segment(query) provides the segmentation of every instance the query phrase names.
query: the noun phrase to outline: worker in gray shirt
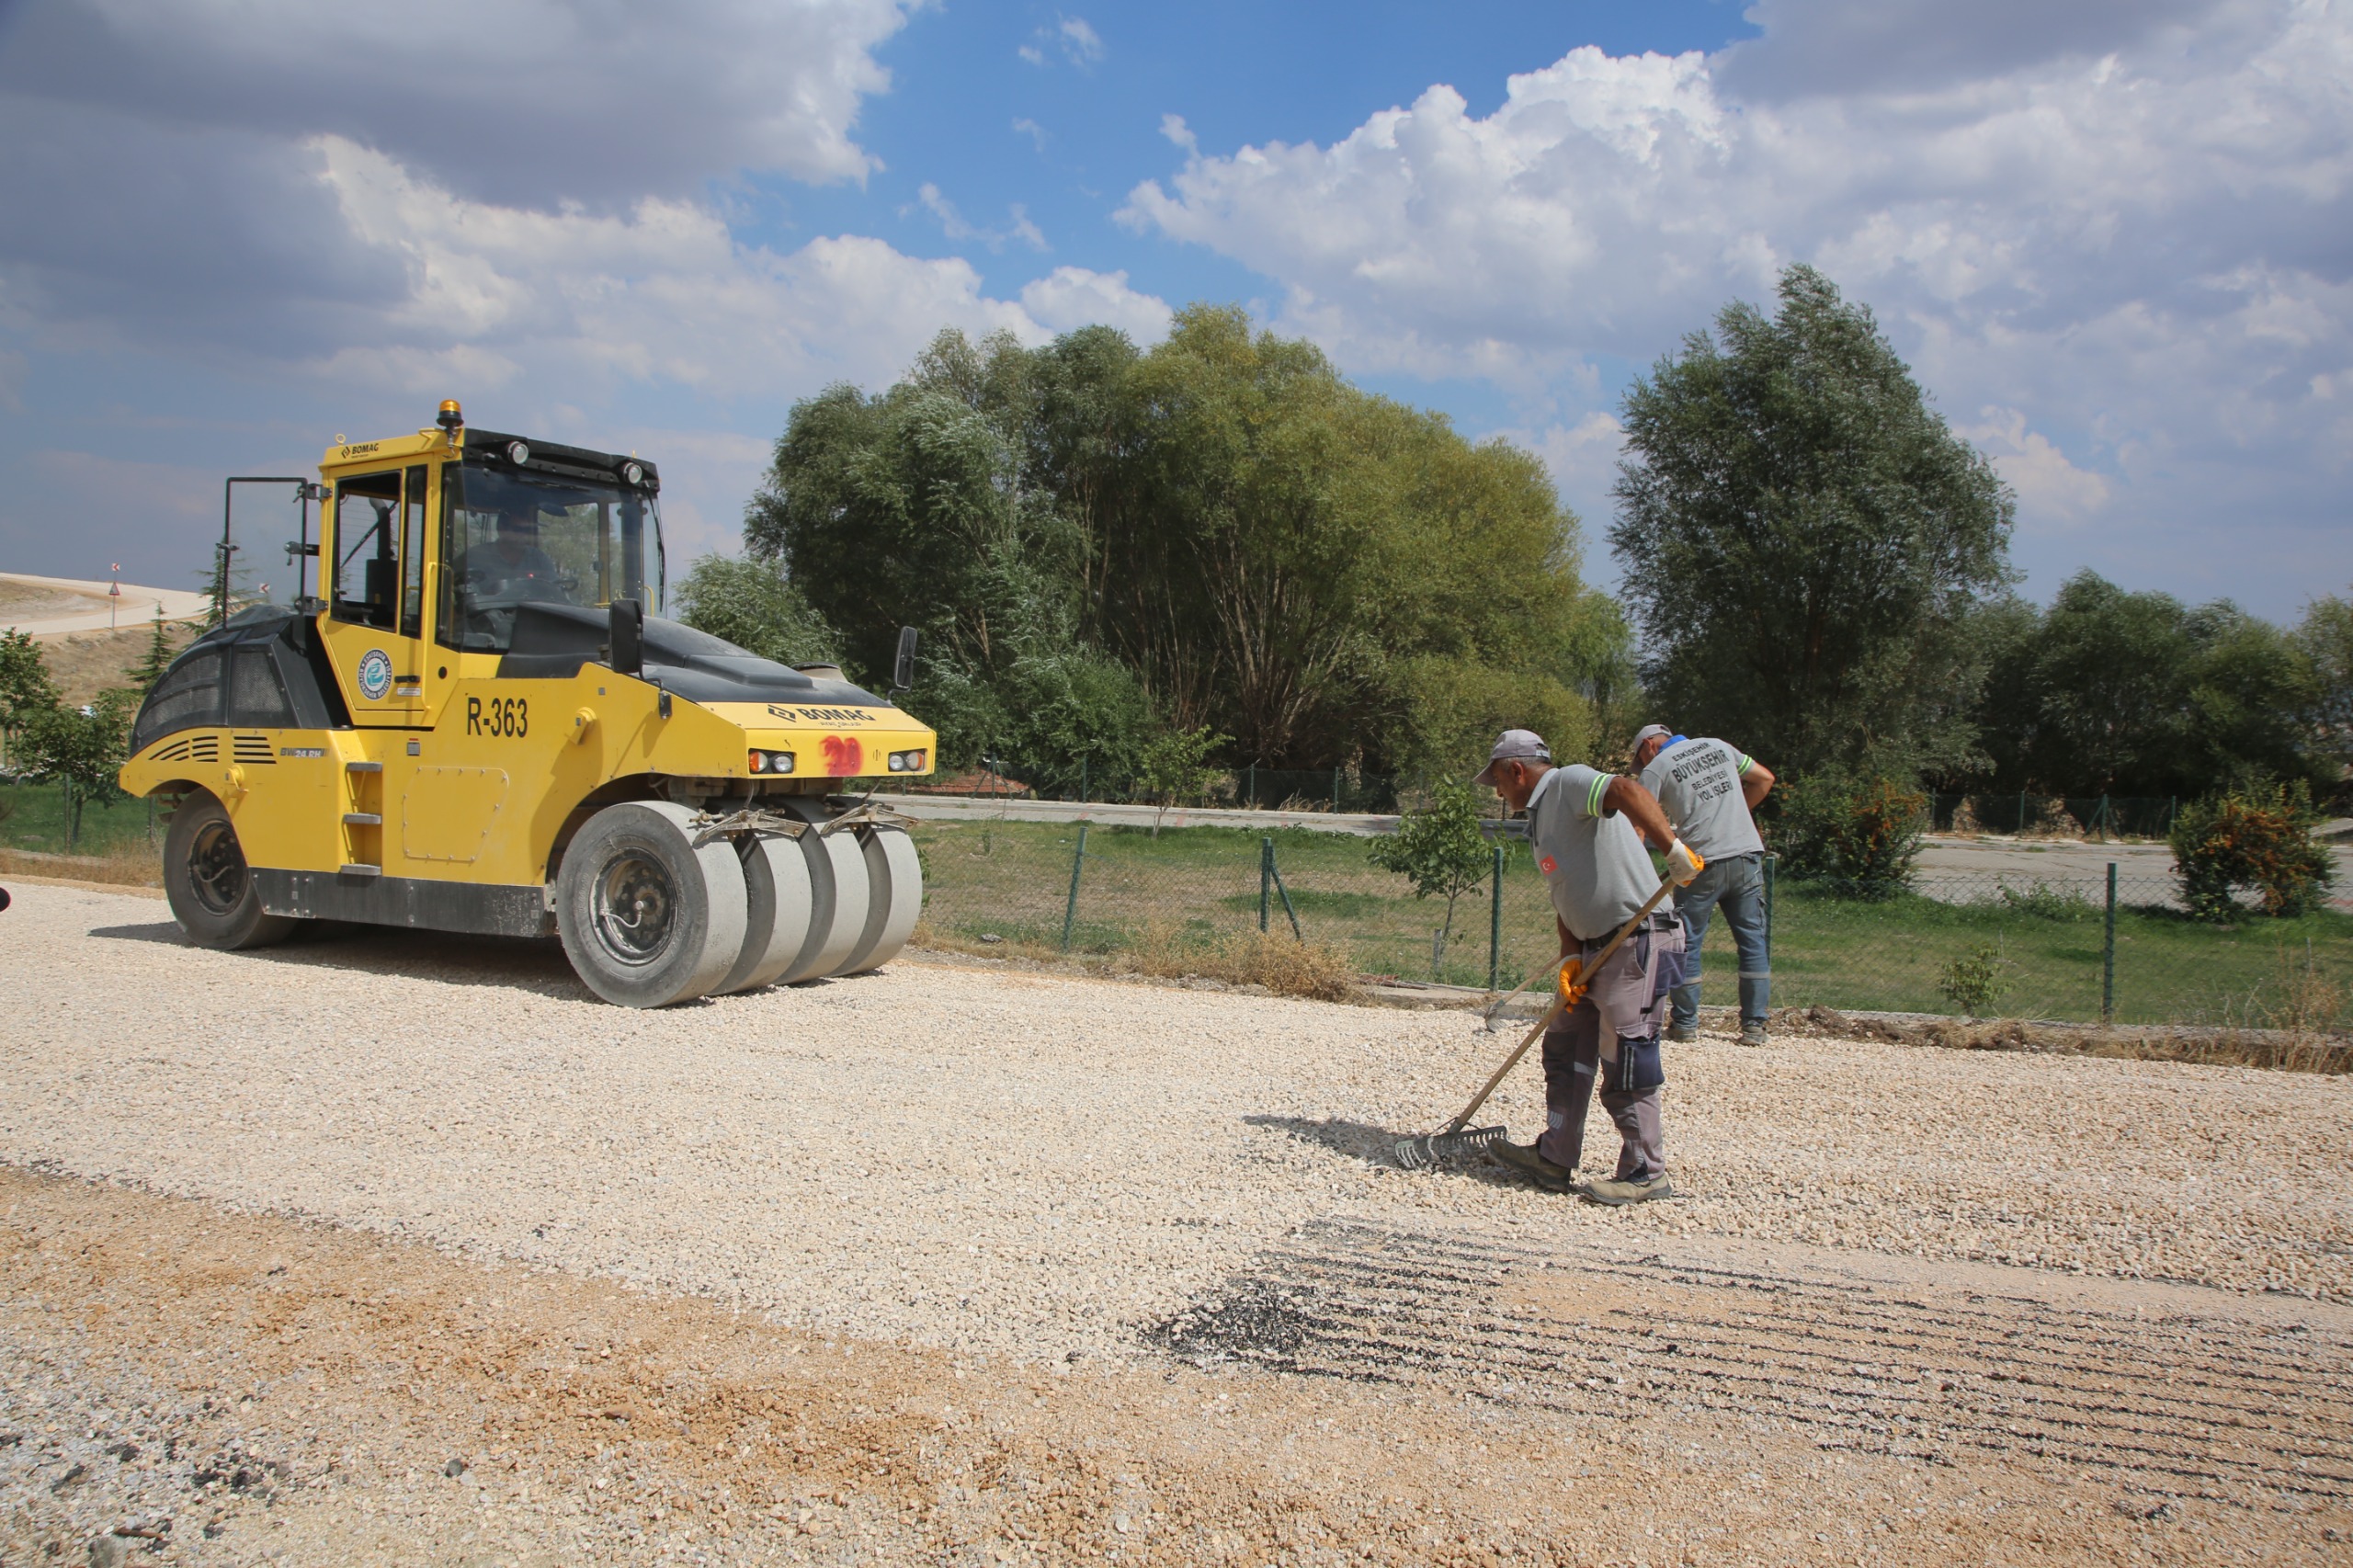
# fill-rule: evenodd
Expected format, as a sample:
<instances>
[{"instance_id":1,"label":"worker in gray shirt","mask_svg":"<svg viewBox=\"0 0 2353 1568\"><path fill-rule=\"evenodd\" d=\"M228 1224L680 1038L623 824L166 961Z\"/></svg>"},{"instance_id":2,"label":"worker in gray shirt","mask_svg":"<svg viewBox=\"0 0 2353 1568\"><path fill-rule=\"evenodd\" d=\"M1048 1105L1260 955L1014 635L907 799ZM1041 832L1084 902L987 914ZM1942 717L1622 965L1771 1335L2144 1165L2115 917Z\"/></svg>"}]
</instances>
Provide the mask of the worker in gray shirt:
<instances>
[{"instance_id":1,"label":"worker in gray shirt","mask_svg":"<svg viewBox=\"0 0 2353 1568\"><path fill-rule=\"evenodd\" d=\"M1696 1038L1701 972L1701 946L1713 913L1720 908L1733 934L1737 959L1741 1043L1760 1046L1766 1042L1770 976L1761 863L1764 847L1752 813L1776 781L1770 770L1723 741L1711 738L1686 739L1655 723L1637 732L1632 756L1643 784L1659 801L1675 828L1706 863L1706 869L1678 895L1677 904L1686 932L1688 973L1673 993L1668 1039L1684 1042Z\"/></svg>"},{"instance_id":2,"label":"worker in gray shirt","mask_svg":"<svg viewBox=\"0 0 2353 1568\"><path fill-rule=\"evenodd\" d=\"M1666 854L1669 879L1682 886L1702 872L1702 859L1675 835L1660 805L1639 782L1577 765L1555 767L1542 740L1532 732L1510 729L1501 735L1476 782L1492 786L1513 812L1527 812L1529 842L1555 911L1563 960L1560 998L1564 1009L1543 1038L1548 1113L1547 1128L1531 1145L1494 1144L1489 1152L1557 1190L1572 1190L1595 1078L1623 1143L1613 1177L1575 1189L1591 1201L1618 1205L1673 1196L1665 1170L1660 1095L1665 1080L1659 1037L1666 991L1680 980L1684 934L1666 898L1604 965L1591 967L1601 948L1641 910L1660 884L1642 845L1644 837Z\"/></svg>"}]
</instances>

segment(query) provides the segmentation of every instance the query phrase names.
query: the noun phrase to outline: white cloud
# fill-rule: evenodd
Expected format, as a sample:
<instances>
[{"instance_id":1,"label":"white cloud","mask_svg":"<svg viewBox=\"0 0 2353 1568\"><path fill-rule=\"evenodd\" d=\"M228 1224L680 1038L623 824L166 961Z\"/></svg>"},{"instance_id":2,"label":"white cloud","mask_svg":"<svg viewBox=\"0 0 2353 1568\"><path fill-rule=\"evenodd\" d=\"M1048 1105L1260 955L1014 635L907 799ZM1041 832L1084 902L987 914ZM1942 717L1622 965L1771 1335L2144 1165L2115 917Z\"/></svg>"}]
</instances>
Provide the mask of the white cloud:
<instances>
[{"instance_id":1,"label":"white cloud","mask_svg":"<svg viewBox=\"0 0 2353 1568\"><path fill-rule=\"evenodd\" d=\"M1021 203L1009 207L1007 222L1002 229L981 229L970 223L944 196L936 184L926 182L918 189L918 204L940 222L944 236L951 240L977 240L993 252L1001 252L1009 241L1018 241L1040 252L1050 248L1040 228L1030 220Z\"/></svg>"},{"instance_id":2,"label":"white cloud","mask_svg":"<svg viewBox=\"0 0 2353 1568\"><path fill-rule=\"evenodd\" d=\"M717 215L700 205L648 199L626 214L541 213L470 201L421 180L384 155L333 138L324 140L325 179L352 233L368 245L399 257L408 284L404 297L383 315L381 344L346 347L331 368L338 377L375 371L421 392L459 380L610 389L630 382L665 382L721 396L810 390L829 380L887 381L944 324L979 333L1003 328L1035 342L1043 332L1020 307L984 297L977 273L962 259L918 260L870 237L823 237L785 255L738 244Z\"/></svg>"},{"instance_id":3,"label":"white cloud","mask_svg":"<svg viewBox=\"0 0 2353 1568\"><path fill-rule=\"evenodd\" d=\"M1012 119L1011 128L1016 133L1029 136L1036 151L1043 153L1049 135L1036 120L1024 117Z\"/></svg>"},{"instance_id":4,"label":"white cloud","mask_svg":"<svg viewBox=\"0 0 2353 1568\"><path fill-rule=\"evenodd\" d=\"M876 164L851 137L860 102L890 82L871 52L904 24L909 0L702 0L656 7L602 5L595 0L483 0L441 16L392 0L347 0L324 6L289 0L185 0L161 6L136 0L25 0L6 20L7 47L0 50L0 90L40 100L108 107L168 126L237 131L286 140L326 132L375 147L460 193L529 207L682 193L745 167L814 181L861 179Z\"/></svg>"},{"instance_id":5,"label":"white cloud","mask_svg":"<svg viewBox=\"0 0 2353 1568\"><path fill-rule=\"evenodd\" d=\"M1268 143L1203 156L1172 117L1184 167L1133 189L1121 216L1131 226L1211 247L1279 282L1279 327L1310 333L1356 369L1485 378L1540 403L1597 357L1643 366L1736 297L1767 302L1780 267L1810 260L1873 306L1927 387L1953 406L2016 412L2018 445L1997 451L2022 493L2052 521L2124 510L2174 520L2155 548L2189 559L2217 510L2261 506L2295 527L2343 526L2343 503L2321 480L2343 460L2343 410L2314 392L2353 364L2345 239L2353 225L2353 8L2343 0L2091 0L2059 13L2014 0L1980 11L1916 0L1762 0L1763 39L1719 55L1611 57L1589 47L1510 81L1503 106L1480 119L1450 87L1436 86L1330 145Z\"/></svg>"},{"instance_id":6,"label":"white cloud","mask_svg":"<svg viewBox=\"0 0 2353 1568\"><path fill-rule=\"evenodd\" d=\"M2027 416L2018 409L1989 407L1982 410L1980 423L1957 426L1958 433L1980 447L2018 496L2022 524L2030 528L2039 524L2073 525L2102 511L2111 499L2112 488L2108 478L2075 466L2045 436L2028 428Z\"/></svg>"},{"instance_id":7,"label":"white cloud","mask_svg":"<svg viewBox=\"0 0 2353 1568\"><path fill-rule=\"evenodd\" d=\"M1149 346L1166 336L1173 315L1169 306L1160 298L1133 291L1124 270L1106 274L1074 267L1061 267L1047 277L1030 282L1021 291L1021 305L1040 324L1059 334L1094 324L1119 328L1141 346Z\"/></svg>"},{"instance_id":8,"label":"white cloud","mask_svg":"<svg viewBox=\"0 0 2353 1568\"><path fill-rule=\"evenodd\" d=\"M1049 66L1055 56L1084 72L1105 59L1107 49L1097 31L1083 17L1059 15L1054 25L1038 27L1029 40L1017 50L1017 56L1029 63L1041 67Z\"/></svg>"}]
</instances>

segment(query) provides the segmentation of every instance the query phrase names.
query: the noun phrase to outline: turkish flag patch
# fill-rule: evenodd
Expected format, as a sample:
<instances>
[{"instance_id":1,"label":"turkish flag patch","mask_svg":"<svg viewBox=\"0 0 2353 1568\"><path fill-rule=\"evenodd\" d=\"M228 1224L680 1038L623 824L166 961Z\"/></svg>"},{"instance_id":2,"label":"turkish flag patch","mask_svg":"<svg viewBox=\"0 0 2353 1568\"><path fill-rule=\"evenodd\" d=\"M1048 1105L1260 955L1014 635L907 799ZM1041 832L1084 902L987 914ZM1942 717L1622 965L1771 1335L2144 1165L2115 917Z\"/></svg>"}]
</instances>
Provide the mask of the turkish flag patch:
<instances>
[{"instance_id":1,"label":"turkish flag patch","mask_svg":"<svg viewBox=\"0 0 2353 1568\"><path fill-rule=\"evenodd\" d=\"M1548 876L1553 873L1557 868L1557 863L1554 858L1548 855L1541 858L1539 863L1540 871Z\"/></svg>"}]
</instances>

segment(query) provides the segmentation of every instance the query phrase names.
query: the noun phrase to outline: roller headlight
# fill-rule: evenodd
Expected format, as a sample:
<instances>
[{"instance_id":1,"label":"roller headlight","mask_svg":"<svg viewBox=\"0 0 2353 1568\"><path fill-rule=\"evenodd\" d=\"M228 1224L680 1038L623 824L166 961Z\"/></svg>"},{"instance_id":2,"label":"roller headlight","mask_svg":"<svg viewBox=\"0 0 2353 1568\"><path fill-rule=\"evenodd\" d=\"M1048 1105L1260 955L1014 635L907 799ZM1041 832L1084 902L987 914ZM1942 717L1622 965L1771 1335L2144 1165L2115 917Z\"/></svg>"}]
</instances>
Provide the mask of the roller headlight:
<instances>
[{"instance_id":1,"label":"roller headlight","mask_svg":"<svg viewBox=\"0 0 2353 1568\"><path fill-rule=\"evenodd\" d=\"M620 470L620 475L625 483L634 487L643 483L644 471L640 463L632 460L624 462Z\"/></svg>"},{"instance_id":2,"label":"roller headlight","mask_svg":"<svg viewBox=\"0 0 2353 1568\"><path fill-rule=\"evenodd\" d=\"M510 461L519 466L529 462L530 455L530 449L526 442L519 440L508 442L505 452Z\"/></svg>"},{"instance_id":3,"label":"roller headlight","mask_svg":"<svg viewBox=\"0 0 2353 1568\"><path fill-rule=\"evenodd\" d=\"M887 758L888 770L893 772L920 772L924 770L926 754L922 749L890 753Z\"/></svg>"}]
</instances>

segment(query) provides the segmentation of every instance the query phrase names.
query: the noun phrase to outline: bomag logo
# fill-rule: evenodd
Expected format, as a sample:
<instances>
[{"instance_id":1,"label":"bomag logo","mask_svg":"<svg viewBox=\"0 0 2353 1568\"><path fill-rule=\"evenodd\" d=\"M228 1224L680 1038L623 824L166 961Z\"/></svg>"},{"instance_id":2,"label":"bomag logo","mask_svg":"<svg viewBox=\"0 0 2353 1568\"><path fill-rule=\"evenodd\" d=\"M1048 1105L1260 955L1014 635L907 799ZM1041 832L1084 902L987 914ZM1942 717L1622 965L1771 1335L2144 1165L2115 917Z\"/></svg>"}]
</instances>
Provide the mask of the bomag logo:
<instances>
[{"instance_id":1,"label":"bomag logo","mask_svg":"<svg viewBox=\"0 0 2353 1568\"><path fill-rule=\"evenodd\" d=\"M824 725L864 724L875 722L875 712L870 710L853 708L814 707L787 707L771 704L767 709L772 716L790 722Z\"/></svg>"},{"instance_id":2,"label":"bomag logo","mask_svg":"<svg viewBox=\"0 0 2353 1568\"><path fill-rule=\"evenodd\" d=\"M341 446L338 449L338 455L345 459L371 455L377 452L382 445L380 441Z\"/></svg>"}]
</instances>

